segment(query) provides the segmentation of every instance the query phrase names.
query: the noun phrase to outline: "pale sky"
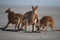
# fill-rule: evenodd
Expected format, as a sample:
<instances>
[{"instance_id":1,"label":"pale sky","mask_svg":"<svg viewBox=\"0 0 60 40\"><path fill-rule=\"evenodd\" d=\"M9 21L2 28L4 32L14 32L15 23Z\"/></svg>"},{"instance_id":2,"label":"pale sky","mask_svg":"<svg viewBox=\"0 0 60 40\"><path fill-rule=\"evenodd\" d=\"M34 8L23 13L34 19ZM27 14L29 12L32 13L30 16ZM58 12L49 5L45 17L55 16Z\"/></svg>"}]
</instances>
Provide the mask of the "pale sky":
<instances>
[{"instance_id":1,"label":"pale sky","mask_svg":"<svg viewBox=\"0 0 60 40\"><path fill-rule=\"evenodd\" d=\"M0 0L0 5L19 5L17 6L22 5L34 5L47 6L60 6L60 0Z\"/></svg>"}]
</instances>

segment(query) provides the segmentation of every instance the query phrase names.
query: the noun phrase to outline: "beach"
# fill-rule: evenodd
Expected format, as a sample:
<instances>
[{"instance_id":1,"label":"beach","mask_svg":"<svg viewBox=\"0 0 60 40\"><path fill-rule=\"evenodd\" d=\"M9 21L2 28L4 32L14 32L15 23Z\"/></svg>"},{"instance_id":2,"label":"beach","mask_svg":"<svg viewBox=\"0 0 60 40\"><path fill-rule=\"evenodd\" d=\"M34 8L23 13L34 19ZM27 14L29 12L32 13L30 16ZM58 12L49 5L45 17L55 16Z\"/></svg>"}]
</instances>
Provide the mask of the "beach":
<instances>
[{"instance_id":1,"label":"beach","mask_svg":"<svg viewBox=\"0 0 60 40\"><path fill-rule=\"evenodd\" d=\"M7 31L2 31L1 29L6 26L6 25L8 21L8 16L7 18L8 14L9 13L5 13L5 9L6 10L9 8L11 8L11 11L15 11L14 12L23 14L28 11L32 10L31 6L14 6L8 5L10 6L2 5L0 7L0 40L60 40L60 7L46 7L38 6L38 11L39 19L43 17L44 16L52 16L54 18L55 22L55 30L54 28L55 31L54 32L50 30L52 29L48 28L49 31L41 31L41 33L36 33L38 32L34 33L33 32L31 33L27 33L23 31L15 31L14 29L15 27L14 26L16 25L8 25L11 26L6 29L11 29L9 31L5 30ZM28 26L27 31L31 31L31 26ZM13 30L12 31L12 29L13 29Z\"/></svg>"}]
</instances>

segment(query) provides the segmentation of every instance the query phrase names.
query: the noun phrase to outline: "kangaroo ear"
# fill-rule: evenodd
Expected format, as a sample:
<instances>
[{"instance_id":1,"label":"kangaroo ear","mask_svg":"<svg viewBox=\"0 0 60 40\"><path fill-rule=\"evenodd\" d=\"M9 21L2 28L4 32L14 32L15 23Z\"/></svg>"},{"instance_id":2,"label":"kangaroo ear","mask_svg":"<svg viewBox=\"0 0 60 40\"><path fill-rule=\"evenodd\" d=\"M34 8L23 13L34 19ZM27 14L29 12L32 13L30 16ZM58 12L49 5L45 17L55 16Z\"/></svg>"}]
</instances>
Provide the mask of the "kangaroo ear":
<instances>
[{"instance_id":1,"label":"kangaroo ear","mask_svg":"<svg viewBox=\"0 0 60 40\"><path fill-rule=\"evenodd\" d=\"M8 8L9 11L11 8Z\"/></svg>"},{"instance_id":2,"label":"kangaroo ear","mask_svg":"<svg viewBox=\"0 0 60 40\"><path fill-rule=\"evenodd\" d=\"M32 8L34 8L33 5Z\"/></svg>"},{"instance_id":3,"label":"kangaroo ear","mask_svg":"<svg viewBox=\"0 0 60 40\"><path fill-rule=\"evenodd\" d=\"M37 8L38 8L38 6L34 7Z\"/></svg>"}]
</instances>

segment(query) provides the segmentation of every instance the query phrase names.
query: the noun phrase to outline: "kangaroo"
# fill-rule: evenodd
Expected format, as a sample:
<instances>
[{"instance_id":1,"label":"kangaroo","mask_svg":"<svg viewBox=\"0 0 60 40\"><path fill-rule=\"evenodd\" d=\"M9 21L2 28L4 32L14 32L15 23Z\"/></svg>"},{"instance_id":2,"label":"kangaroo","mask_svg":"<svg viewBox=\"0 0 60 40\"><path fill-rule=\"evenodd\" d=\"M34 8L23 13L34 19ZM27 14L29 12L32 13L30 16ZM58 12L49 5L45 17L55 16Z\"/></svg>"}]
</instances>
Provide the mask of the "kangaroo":
<instances>
[{"instance_id":1,"label":"kangaroo","mask_svg":"<svg viewBox=\"0 0 60 40\"><path fill-rule=\"evenodd\" d=\"M19 26L22 21L23 15L21 14L17 14L10 10L12 9L8 8L5 12L6 13L8 13L8 21L7 25L2 29L5 30L7 28L10 23L15 24L15 29L17 29L18 28L19 30Z\"/></svg>"},{"instance_id":2,"label":"kangaroo","mask_svg":"<svg viewBox=\"0 0 60 40\"><path fill-rule=\"evenodd\" d=\"M34 25L38 23L38 16L37 12L38 6L34 7L32 5L32 11L27 11L24 15L23 21L22 24L21 29L25 28L25 32L26 31L26 27L30 25L32 25L32 33L34 30Z\"/></svg>"},{"instance_id":3,"label":"kangaroo","mask_svg":"<svg viewBox=\"0 0 60 40\"><path fill-rule=\"evenodd\" d=\"M53 32L54 30L54 19L50 16L45 16L41 18L40 21L40 27L42 27L44 29L46 26L46 31L49 26Z\"/></svg>"}]
</instances>

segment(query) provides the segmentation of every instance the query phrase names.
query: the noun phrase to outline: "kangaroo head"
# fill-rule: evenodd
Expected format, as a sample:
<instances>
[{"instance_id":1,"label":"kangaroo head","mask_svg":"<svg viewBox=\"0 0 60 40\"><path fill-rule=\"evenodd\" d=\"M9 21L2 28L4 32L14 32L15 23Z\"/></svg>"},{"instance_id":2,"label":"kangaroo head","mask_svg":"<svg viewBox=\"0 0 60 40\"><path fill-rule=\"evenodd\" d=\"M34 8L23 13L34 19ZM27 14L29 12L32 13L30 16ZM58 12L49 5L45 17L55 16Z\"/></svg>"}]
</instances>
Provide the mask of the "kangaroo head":
<instances>
[{"instance_id":1,"label":"kangaroo head","mask_svg":"<svg viewBox=\"0 0 60 40\"><path fill-rule=\"evenodd\" d=\"M10 8L8 8L5 12L5 13L10 12Z\"/></svg>"},{"instance_id":2,"label":"kangaroo head","mask_svg":"<svg viewBox=\"0 0 60 40\"><path fill-rule=\"evenodd\" d=\"M33 7L32 5L32 11L33 13L37 13L38 6Z\"/></svg>"}]
</instances>

